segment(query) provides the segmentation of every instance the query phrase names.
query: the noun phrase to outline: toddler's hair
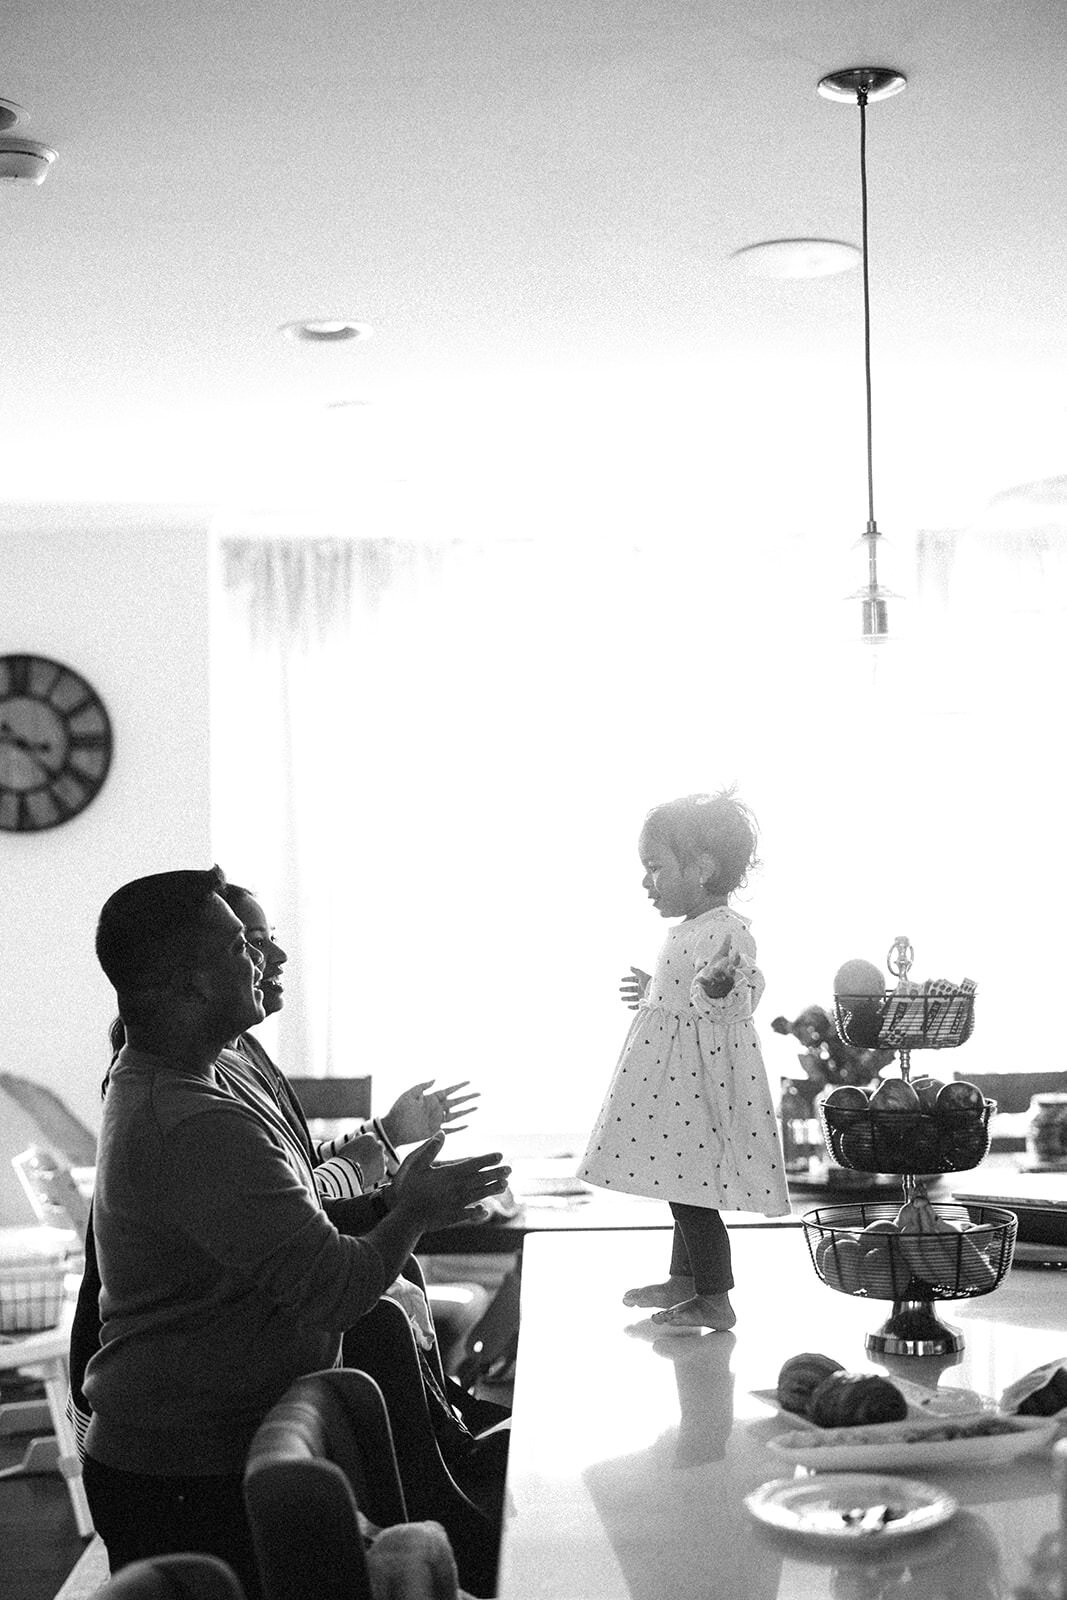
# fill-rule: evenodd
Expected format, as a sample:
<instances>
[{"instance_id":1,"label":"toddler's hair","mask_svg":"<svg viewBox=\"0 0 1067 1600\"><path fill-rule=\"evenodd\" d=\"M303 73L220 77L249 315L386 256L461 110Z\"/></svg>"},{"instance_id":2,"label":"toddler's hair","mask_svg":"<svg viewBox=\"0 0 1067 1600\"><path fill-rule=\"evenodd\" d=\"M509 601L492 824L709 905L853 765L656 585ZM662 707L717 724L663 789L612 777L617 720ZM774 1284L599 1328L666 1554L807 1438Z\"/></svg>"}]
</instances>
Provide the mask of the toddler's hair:
<instances>
[{"instance_id":1,"label":"toddler's hair","mask_svg":"<svg viewBox=\"0 0 1067 1600\"><path fill-rule=\"evenodd\" d=\"M711 892L725 895L746 884L748 871L756 866L757 826L754 816L734 795L733 789L712 794L688 795L656 806L646 815L645 828L653 828L683 865L705 851L714 856L719 871L706 885Z\"/></svg>"}]
</instances>

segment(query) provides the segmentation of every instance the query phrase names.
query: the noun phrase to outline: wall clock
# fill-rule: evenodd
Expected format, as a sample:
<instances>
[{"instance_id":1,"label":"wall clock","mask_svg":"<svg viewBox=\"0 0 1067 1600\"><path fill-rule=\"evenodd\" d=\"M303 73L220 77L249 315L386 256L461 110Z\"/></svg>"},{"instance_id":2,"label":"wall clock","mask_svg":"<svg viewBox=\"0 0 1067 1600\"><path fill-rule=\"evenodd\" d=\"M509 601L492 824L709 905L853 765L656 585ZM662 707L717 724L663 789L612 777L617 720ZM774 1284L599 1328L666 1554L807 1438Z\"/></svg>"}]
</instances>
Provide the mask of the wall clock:
<instances>
[{"instance_id":1,"label":"wall clock","mask_svg":"<svg viewBox=\"0 0 1067 1600\"><path fill-rule=\"evenodd\" d=\"M111 761L113 736L109 716L99 696L80 674L59 662L38 655L14 654L0 656L0 831L37 831L53 827L74 817L90 803L104 783Z\"/></svg>"}]
</instances>

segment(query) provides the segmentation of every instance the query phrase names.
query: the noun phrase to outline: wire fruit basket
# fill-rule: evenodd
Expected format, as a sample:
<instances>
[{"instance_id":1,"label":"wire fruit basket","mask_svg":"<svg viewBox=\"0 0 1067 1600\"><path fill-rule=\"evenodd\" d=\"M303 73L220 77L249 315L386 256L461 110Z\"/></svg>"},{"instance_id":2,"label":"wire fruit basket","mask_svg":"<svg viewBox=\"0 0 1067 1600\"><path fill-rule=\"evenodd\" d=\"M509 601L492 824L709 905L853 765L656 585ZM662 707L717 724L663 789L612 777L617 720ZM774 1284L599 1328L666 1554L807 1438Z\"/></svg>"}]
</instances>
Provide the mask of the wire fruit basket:
<instances>
[{"instance_id":1,"label":"wire fruit basket","mask_svg":"<svg viewBox=\"0 0 1067 1600\"><path fill-rule=\"evenodd\" d=\"M867 1351L881 1355L945 1355L963 1348L963 1334L941 1321L935 1309L938 1301L971 1298L995 1291L1012 1263L1017 1230L1016 1214L996 1207L928 1202L922 1176L970 1169L980 1163L989 1149L989 1124L997 1104L963 1083L942 1087L931 1101L922 1102L909 1082L912 1049L944 1049L964 1043L973 1030L975 986L969 979L958 985L939 980L918 986L907 979L914 955L908 940L900 936L890 950L886 966L899 982L890 994L839 994L835 1000L839 1031L850 1044L891 1046L899 1051L903 1089L881 1090L887 1097L883 1106L863 1105L863 1091L856 1089L857 1104L822 1104L818 1112L827 1149L842 1169L901 1175L904 1206L870 1203L817 1208L801 1218L812 1264L821 1281L840 1293L893 1302L892 1314L866 1340Z\"/></svg>"},{"instance_id":2,"label":"wire fruit basket","mask_svg":"<svg viewBox=\"0 0 1067 1600\"><path fill-rule=\"evenodd\" d=\"M890 994L883 996L838 994L835 998L836 1021L843 1038L854 1045L883 1047L903 1050L956 1048L966 1042L973 1032L975 987L968 979L958 985L942 980L932 980L921 985L909 982L904 975Z\"/></svg>"},{"instance_id":3,"label":"wire fruit basket","mask_svg":"<svg viewBox=\"0 0 1067 1600\"><path fill-rule=\"evenodd\" d=\"M804 1229L813 1265L819 1277L833 1289L874 1299L970 1298L992 1292L1001 1282L1011 1263L1018 1219L1013 1212L991 1206L954 1203L936 1203L933 1207L945 1231L906 1234L884 1231L870 1225L892 1221L898 1208L885 1203L817 1208L804 1216Z\"/></svg>"},{"instance_id":4,"label":"wire fruit basket","mask_svg":"<svg viewBox=\"0 0 1067 1600\"><path fill-rule=\"evenodd\" d=\"M818 1109L825 1142L835 1161L843 1168L873 1173L930 1174L967 1170L979 1164L988 1152L990 1140L989 1123L997 1102L986 1098L981 1109L933 1112L884 1111L821 1105Z\"/></svg>"}]
</instances>

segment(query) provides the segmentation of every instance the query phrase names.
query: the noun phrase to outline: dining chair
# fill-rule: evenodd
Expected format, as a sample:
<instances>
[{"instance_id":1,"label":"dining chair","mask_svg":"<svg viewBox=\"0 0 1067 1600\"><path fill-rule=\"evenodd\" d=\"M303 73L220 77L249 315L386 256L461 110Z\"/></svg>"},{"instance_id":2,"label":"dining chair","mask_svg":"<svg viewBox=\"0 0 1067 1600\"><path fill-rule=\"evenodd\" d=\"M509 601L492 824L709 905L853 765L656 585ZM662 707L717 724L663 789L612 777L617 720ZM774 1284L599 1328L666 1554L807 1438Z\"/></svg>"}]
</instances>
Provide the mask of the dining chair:
<instances>
[{"instance_id":1,"label":"dining chair","mask_svg":"<svg viewBox=\"0 0 1067 1600\"><path fill-rule=\"evenodd\" d=\"M70 1335L69 1321L65 1318L55 1328L0 1338L0 1373L16 1371L39 1381L45 1389L48 1437L31 1439L21 1461L0 1471L0 1479L57 1469L66 1481L77 1532L82 1538L93 1534L93 1524L81 1475L81 1464L73 1426L65 1410L69 1383L68 1354ZM14 1402L8 1409L16 1412L24 1408L28 1420L20 1421L19 1428L36 1425L37 1401Z\"/></svg>"},{"instance_id":2,"label":"dining chair","mask_svg":"<svg viewBox=\"0 0 1067 1600\"><path fill-rule=\"evenodd\" d=\"M213 1556L197 1553L181 1553L155 1557L133 1562L109 1578L87 1600L245 1600L244 1590L235 1574L225 1563Z\"/></svg>"},{"instance_id":3,"label":"dining chair","mask_svg":"<svg viewBox=\"0 0 1067 1600\"><path fill-rule=\"evenodd\" d=\"M79 1186L70 1167L63 1156L52 1150L33 1145L11 1158L11 1164L32 1209L40 1222L47 1226L72 1231L84 1246L90 1222L90 1201Z\"/></svg>"},{"instance_id":4,"label":"dining chair","mask_svg":"<svg viewBox=\"0 0 1067 1600\"><path fill-rule=\"evenodd\" d=\"M359 1121L369 1118L371 1114L371 1088L372 1080L370 1076L341 1077L295 1077L287 1075L289 1084L296 1096L309 1123Z\"/></svg>"},{"instance_id":5,"label":"dining chair","mask_svg":"<svg viewBox=\"0 0 1067 1600\"><path fill-rule=\"evenodd\" d=\"M1067 1092L1067 1073L1051 1071L1034 1072L984 1073L973 1076L983 1094L996 1101L1000 1113L1018 1113L1028 1111L1032 1095ZM955 1071L953 1075L957 1081L972 1077L965 1071Z\"/></svg>"},{"instance_id":6,"label":"dining chair","mask_svg":"<svg viewBox=\"0 0 1067 1600\"><path fill-rule=\"evenodd\" d=\"M395 1461L389 1421L380 1391L366 1374L337 1367L297 1380L269 1413L254 1436L245 1468L244 1491L265 1600L372 1600L359 1511L380 1527L409 1520Z\"/></svg>"},{"instance_id":7,"label":"dining chair","mask_svg":"<svg viewBox=\"0 0 1067 1600\"><path fill-rule=\"evenodd\" d=\"M413 1520L436 1520L446 1529L455 1555L461 1587L478 1595L494 1592L500 1533L499 1518L467 1493L446 1461L435 1430L431 1407L450 1409L453 1392L477 1414L466 1425L473 1434L507 1414L489 1403L463 1396L448 1383L437 1352L427 1352L430 1382L440 1387L443 1399L427 1396L427 1381L411 1324L399 1304L385 1296L344 1333L342 1347L343 1364L370 1375L383 1397L389 1420L398 1472L409 1517Z\"/></svg>"}]
</instances>

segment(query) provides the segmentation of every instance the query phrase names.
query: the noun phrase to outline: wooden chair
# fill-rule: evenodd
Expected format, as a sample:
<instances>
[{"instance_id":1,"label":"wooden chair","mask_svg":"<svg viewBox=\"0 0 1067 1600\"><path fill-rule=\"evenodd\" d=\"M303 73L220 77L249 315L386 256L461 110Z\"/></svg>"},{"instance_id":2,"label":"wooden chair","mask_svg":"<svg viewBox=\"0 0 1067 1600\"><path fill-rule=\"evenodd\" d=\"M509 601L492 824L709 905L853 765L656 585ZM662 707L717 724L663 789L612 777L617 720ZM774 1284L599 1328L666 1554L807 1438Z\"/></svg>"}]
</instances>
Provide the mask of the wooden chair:
<instances>
[{"instance_id":1,"label":"wooden chair","mask_svg":"<svg viewBox=\"0 0 1067 1600\"><path fill-rule=\"evenodd\" d=\"M106 1581L88 1600L245 1600L244 1591L233 1571L220 1560L207 1554L185 1553L155 1557L131 1563Z\"/></svg>"},{"instance_id":2,"label":"wooden chair","mask_svg":"<svg viewBox=\"0 0 1067 1600\"><path fill-rule=\"evenodd\" d=\"M81 1476L81 1466L73 1426L67 1415L69 1324L65 1318L56 1328L0 1339L0 1373L16 1370L41 1382L45 1390L49 1437L31 1440L22 1461L0 1471L0 1479L47 1470L58 1469L66 1481L78 1535L86 1537L93 1533L93 1524ZM13 1402L5 1408L10 1413L25 1412L25 1417L18 1421L19 1428L37 1424L38 1401Z\"/></svg>"},{"instance_id":3,"label":"wooden chair","mask_svg":"<svg viewBox=\"0 0 1067 1600\"><path fill-rule=\"evenodd\" d=\"M394 1300L384 1298L344 1334L342 1349L344 1365L368 1373L380 1390L387 1409L400 1481L409 1517L413 1520L437 1520L448 1533L458 1567L461 1587L477 1595L494 1594L500 1530L498 1514L475 1501L462 1486L444 1459L434 1426L419 1350L406 1315ZM438 1384L448 1405L454 1397L462 1399L472 1412L466 1423L472 1433L501 1419L507 1413L491 1404L459 1395L446 1378L437 1349L427 1354L433 1381ZM414 1260L404 1271L417 1282L422 1278Z\"/></svg>"},{"instance_id":4,"label":"wooden chair","mask_svg":"<svg viewBox=\"0 0 1067 1600\"><path fill-rule=\"evenodd\" d=\"M1028 1111L1032 1094L1067 1093L1067 1072L1026 1072L970 1074L964 1070L953 1073L954 1079L974 1081L986 1096L996 1101L999 1113L1019 1113Z\"/></svg>"},{"instance_id":5,"label":"wooden chair","mask_svg":"<svg viewBox=\"0 0 1067 1600\"><path fill-rule=\"evenodd\" d=\"M316 1122L358 1122L371 1116L371 1077L289 1077L288 1081L309 1123Z\"/></svg>"},{"instance_id":6,"label":"wooden chair","mask_svg":"<svg viewBox=\"0 0 1067 1600\"><path fill-rule=\"evenodd\" d=\"M380 1391L366 1374L341 1368L317 1373L297 1381L270 1412L253 1439L245 1471L245 1496L265 1600L371 1600L359 1511L380 1527L407 1521L407 1512L396 1466L388 1417Z\"/></svg>"}]
</instances>

